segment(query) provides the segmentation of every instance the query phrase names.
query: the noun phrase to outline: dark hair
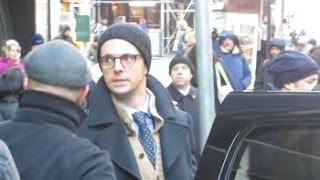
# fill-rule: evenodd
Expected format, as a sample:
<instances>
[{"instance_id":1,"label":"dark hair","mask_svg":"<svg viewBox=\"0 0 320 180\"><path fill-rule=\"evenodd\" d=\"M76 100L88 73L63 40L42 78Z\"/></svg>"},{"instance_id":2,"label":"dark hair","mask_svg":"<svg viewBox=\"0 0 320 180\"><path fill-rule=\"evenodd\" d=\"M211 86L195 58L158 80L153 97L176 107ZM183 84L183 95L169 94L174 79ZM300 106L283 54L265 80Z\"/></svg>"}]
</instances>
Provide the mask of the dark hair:
<instances>
[{"instance_id":1,"label":"dark hair","mask_svg":"<svg viewBox=\"0 0 320 180\"><path fill-rule=\"evenodd\" d=\"M1 75L0 76L0 96L1 98L7 95L13 94L17 94L21 92L23 90L24 74L19 68L13 67L14 68L10 68L7 70Z\"/></svg>"},{"instance_id":2,"label":"dark hair","mask_svg":"<svg viewBox=\"0 0 320 180\"><path fill-rule=\"evenodd\" d=\"M60 31L61 33L65 33L66 31L70 31L71 29L69 25L65 24L61 25L60 26Z\"/></svg>"}]
</instances>

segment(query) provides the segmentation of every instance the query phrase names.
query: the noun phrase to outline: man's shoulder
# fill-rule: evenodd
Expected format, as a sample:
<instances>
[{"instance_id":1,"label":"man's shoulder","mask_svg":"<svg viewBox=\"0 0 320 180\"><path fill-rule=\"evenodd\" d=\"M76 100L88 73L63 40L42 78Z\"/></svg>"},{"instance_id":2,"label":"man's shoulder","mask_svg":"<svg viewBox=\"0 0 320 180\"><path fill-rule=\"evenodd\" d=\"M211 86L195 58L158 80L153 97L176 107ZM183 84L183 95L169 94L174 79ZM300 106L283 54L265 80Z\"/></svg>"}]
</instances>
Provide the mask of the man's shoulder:
<instances>
[{"instance_id":1,"label":"man's shoulder","mask_svg":"<svg viewBox=\"0 0 320 180\"><path fill-rule=\"evenodd\" d=\"M89 140L82 137L80 137L75 134L73 137L64 142L64 146L66 147L67 154L69 154L68 156L76 158L79 157L86 157L94 155L105 156L105 152L101 150L100 149L100 148L90 142Z\"/></svg>"}]
</instances>

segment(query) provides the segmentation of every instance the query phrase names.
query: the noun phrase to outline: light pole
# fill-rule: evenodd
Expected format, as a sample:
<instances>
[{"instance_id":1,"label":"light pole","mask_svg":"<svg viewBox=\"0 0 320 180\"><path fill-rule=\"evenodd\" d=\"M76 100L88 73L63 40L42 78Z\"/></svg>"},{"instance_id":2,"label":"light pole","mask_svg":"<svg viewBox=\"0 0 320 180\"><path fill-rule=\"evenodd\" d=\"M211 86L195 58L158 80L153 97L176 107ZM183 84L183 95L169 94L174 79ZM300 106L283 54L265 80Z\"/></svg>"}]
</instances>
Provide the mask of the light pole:
<instances>
[{"instance_id":1,"label":"light pole","mask_svg":"<svg viewBox=\"0 0 320 180\"><path fill-rule=\"evenodd\" d=\"M213 74L212 47L211 34L209 25L210 5L209 0L196 0L195 3L196 28L197 50L197 70L199 90L200 108L200 140L201 150L202 152L214 120L215 116L215 104L214 89L213 87L214 83Z\"/></svg>"}]
</instances>

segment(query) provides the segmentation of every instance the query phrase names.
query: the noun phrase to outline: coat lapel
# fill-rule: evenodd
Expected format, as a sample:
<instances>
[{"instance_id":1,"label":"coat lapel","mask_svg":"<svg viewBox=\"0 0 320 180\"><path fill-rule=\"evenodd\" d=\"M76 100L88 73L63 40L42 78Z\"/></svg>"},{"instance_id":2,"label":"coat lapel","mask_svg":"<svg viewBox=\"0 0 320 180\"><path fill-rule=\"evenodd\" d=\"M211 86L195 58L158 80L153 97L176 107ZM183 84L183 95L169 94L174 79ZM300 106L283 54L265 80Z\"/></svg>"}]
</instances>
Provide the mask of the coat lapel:
<instances>
[{"instance_id":1,"label":"coat lapel","mask_svg":"<svg viewBox=\"0 0 320 180\"><path fill-rule=\"evenodd\" d=\"M95 142L100 148L109 152L114 163L124 170L133 175L137 179L141 179L139 169L132 150L131 151L131 146L126 133L117 113L112 101L109 90L107 89L102 76L98 82L95 88L93 98L91 102L89 115L88 120L88 126L93 128L98 127L105 127L103 128L97 128L99 130L93 138ZM107 108L100 108L102 107L109 107Z\"/></svg>"},{"instance_id":2,"label":"coat lapel","mask_svg":"<svg viewBox=\"0 0 320 180\"><path fill-rule=\"evenodd\" d=\"M116 164L121 168L130 173L138 179L141 179L139 170L132 149L131 151L131 146L124 130L121 123L115 123L101 131L101 133L96 136L95 139L96 143L103 149L108 151L110 153L111 157L115 164Z\"/></svg>"},{"instance_id":3,"label":"coat lapel","mask_svg":"<svg viewBox=\"0 0 320 180\"><path fill-rule=\"evenodd\" d=\"M188 133L188 127L178 124L171 120L165 120L165 122L163 126L160 131L160 135L161 149L164 168L164 173L169 175L168 171L169 172L172 166L178 157L182 150L186 149L185 145L187 141Z\"/></svg>"}]
</instances>

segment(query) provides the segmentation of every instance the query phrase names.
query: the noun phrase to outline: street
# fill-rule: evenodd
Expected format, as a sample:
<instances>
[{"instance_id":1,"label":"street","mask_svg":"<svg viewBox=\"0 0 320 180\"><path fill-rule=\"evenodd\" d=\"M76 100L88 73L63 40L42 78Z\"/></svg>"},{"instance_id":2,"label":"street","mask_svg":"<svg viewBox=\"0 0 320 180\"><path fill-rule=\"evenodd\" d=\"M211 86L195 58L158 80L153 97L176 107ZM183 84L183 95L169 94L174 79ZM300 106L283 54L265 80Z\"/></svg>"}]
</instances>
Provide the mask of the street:
<instances>
[{"instance_id":1,"label":"street","mask_svg":"<svg viewBox=\"0 0 320 180\"><path fill-rule=\"evenodd\" d=\"M171 79L169 75L169 64L170 62L173 58L175 54L166 54L162 57L153 57L151 66L150 71L149 73L155 77L166 87L170 84L171 80Z\"/></svg>"}]
</instances>

